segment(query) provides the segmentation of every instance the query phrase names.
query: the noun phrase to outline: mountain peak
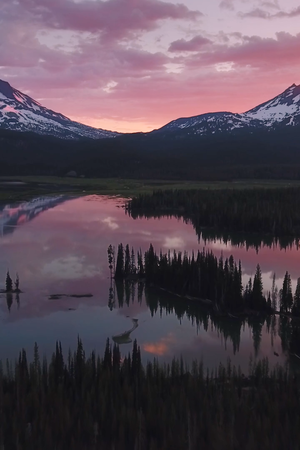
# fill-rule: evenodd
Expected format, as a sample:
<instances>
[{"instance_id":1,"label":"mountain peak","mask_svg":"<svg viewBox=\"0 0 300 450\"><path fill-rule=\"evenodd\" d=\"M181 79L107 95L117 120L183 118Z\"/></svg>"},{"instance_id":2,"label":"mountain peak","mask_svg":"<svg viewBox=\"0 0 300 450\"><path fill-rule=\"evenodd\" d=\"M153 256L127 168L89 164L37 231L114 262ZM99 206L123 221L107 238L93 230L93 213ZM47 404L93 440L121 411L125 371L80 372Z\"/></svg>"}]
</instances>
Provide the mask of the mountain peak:
<instances>
[{"instance_id":1,"label":"mountain peak","mask_svg":"<svg viewBox=\"0 0 300 450\"><path fill-rule=\"evenodd\" d=\"M0 79L0 93L4 95L5 97L14 99L13 93L13 89L9 83Z\"/></svg>"},{"instance_id":2,"label":"mountain peak","mask_svg":"<svg viewBox=\"0 0 300 450\"><path fill-rule=\"evenodd\" d=\"M296 85L295 83L293 84L282 93L285 93L289 91L292 91L300 89L300 85Z\"/></svg>"},{"instance_id":3,"label":"mountain peak","mask_svg":"<svg viewBox=\"0 0 300 450\"><path fill-rule=\"evenodd\" d=\"M118 133L90 127L73 121L61 114L46 108L32 98L11 86L7 81L0 80L0 128L18 131L30 131L44 135L50 135L66 139L77 139L84 137L95 139L116 137Z\"/></svg>"},{"instance_id":4,"label":"mountain peak","mask_svg":"<svg viewBox=\"0 0 300 450\"><path fill-rule=\"evenodd\" d=\"M231 133L239 130L246 130L250 131L267 129L272 130L278 127L287 126L300 126L300 85L293 84L283 92L272 99L257 106L252 109L241 114L234 114L229 112L223 113L218 112L174 120L155 132L177 132L182 133L185 129L187 134L202 135L209 135L217 133Z\"/></svg>"}]
</instances>

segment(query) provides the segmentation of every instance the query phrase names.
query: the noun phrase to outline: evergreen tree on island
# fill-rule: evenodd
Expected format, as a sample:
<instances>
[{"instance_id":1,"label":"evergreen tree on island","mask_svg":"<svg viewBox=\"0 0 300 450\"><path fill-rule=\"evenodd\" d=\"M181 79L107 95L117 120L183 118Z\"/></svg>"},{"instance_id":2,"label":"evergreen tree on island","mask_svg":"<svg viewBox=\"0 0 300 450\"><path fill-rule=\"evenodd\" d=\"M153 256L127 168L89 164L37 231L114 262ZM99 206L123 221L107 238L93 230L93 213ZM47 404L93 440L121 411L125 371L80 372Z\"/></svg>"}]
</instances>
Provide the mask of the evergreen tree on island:
<instances>
[{"instance_id":1,"label":"evergreen tree on island","mask_svg":"<svg viewBox=\"0 0 300 450\"><path fill-rule=\"evenodd\" d=\"M265 299L263 295L263 289L262 276L260 266L261 265L257 264L256 271L253 282L252 301L252 307L255 309L260 309L263 305L265 303Z\"/></svg>"},{"instance_id":2,"label":"evergreen tree on island","mask_svg":"<svg viewBox=\"0 0 300 450\"><path fill-rule=\"evenodd\" d=\"M124 275L124 249L122 243L118 245L117 260L116 262L115 279L122 279Z\"/></svg>"},{"instance_id":3,"label":"evergreen tree on island","mask_svg":"<svg viewBox=\"0 0 300 450\"><path fill-rule=\"evenodd\" d=\"M286 312L286 313L292 308L293 304L293 299L291 282L291 278L288 272L286 272L284 278L282 290L280 292L280 310Z\"/></svg>"},{"instance_id":4,"label":"evergreen tree on island","mask_svg":"<svg viewBox=\"0 0 300 450\"><path fill-rule=\"evenodd\" d=\"M297 283L297 284L294 296L294 305L293 303L292 313L295 315L300 316L300 278L298 278Z\"/></svg>"},{"instance_id":5,"label":"evergreen tree on island","mask_svg":"<svg viewBox=\"0 0 300 450\"><path fill-rule=\"evenodd\" d=\"M111 279L113 278L114 262L115 258L115 254L114 247L110 244L107 251L108 255L108 259L110 274Z\"/></svg>"},{"instance_id":6,"label":"evergreen tree on island","mask_svg":"<svg viewBox=\"0 0 300 450\"><path fill-rule=\"evenodd\" d=\"M6 280L6 288L5 290L8 294L8 292L12 292L13 290L13 283L9 273L9 271L7 271Z\"/></svg>"}]
</instances>

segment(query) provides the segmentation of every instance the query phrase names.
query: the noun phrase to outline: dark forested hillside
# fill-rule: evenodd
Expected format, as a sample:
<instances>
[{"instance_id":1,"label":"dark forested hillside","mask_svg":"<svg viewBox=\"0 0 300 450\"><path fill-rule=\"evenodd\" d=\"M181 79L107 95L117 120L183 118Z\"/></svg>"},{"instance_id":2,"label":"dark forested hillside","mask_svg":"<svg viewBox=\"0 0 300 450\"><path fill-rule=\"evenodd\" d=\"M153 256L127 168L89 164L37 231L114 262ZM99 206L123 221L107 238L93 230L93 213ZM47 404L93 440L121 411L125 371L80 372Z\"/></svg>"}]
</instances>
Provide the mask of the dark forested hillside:
<instances>
[{"instance_id":1,"label":"dark forested hillside","mask_svg":"<svg viewBox=\"0 0 300 450\"><path fill-rule=\"evenodd\" d=\"M258 178L281 178L300 179L300 132L297 127L292 129L271 132L263 131L252 133L237 132L232 135L221 134L205 137L185 133L174 136L169 133L163 135L138 133L130 135L124 135L111 139L70 141L28 133L23 133L0 130L0 175L42 174L60 175L72 170L87 176L106 177L179 179L215 179Z\"/></svg>"}]
</instances>

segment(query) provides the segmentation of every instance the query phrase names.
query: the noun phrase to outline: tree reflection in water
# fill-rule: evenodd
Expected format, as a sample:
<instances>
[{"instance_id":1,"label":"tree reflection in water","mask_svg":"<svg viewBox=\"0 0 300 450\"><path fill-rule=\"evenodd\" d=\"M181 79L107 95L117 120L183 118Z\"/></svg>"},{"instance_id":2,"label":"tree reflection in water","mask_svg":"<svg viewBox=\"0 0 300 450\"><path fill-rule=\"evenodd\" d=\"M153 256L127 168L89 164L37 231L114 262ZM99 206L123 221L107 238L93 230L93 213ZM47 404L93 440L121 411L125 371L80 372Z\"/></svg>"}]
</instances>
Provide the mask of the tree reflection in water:
<instances>
[{"instance_id":1,"label":"tree reflection in water","mask_svg":"<svg viewBox=\"0 0 300 450\"><path fill-rule=\"evenodd\" d=\"M275 339L278 334L281 340L281 350L287 357L287 362L293 371L299 371L299 359L294 355L300 354L300 345L298 341L300 334L300 321L278 315L267 315L261 314L239 317L228 315L219 316L212 310L192 300L184 299L148 285L144 282L133 280L124 280L113 283L109 290L109 298L108 305L110 309L122 308L136 302L141 305L144 301L153 317L157 314L175 315L180 323L186 317L196 329L198 333L202 327L206 332L215 331L227 349L228 342L232 345L233 355L240 351L241 333L247 325L250 329L253 343L253 356L258 357L261 344L263 328L269 333L271 346L275 355L279 357L280 349L275 344ZM111 337L116 344L127 344L132 342L131 334L138 326L138 319L131 318L133 324L130 329Z\"/></svg>"}]
</instances>

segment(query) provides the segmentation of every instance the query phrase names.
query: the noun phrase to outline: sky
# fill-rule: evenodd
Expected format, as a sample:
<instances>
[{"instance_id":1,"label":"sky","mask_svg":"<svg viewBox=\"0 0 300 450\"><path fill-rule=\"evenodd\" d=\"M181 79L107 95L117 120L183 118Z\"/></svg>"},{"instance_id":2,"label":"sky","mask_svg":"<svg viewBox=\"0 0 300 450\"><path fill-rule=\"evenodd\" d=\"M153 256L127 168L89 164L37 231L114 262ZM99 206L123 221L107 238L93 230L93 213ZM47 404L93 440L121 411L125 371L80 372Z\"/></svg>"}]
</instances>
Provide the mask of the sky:
<instances>
[{"instance_id":1,"label":"sky","mask_svg":"<svg viewBox=\"0 0 300 450\"><path fill-rule=\"evenodd\" d=\"M72 119L95 127L122 132L148 131L160 127L174 119L217 111L243 112L277 95L294 83L300 85L300 0L186 0L182 3L172 0L0 0L0 79L4 80L49 108L61 113Z\"/></svg>"}]
</instances>

